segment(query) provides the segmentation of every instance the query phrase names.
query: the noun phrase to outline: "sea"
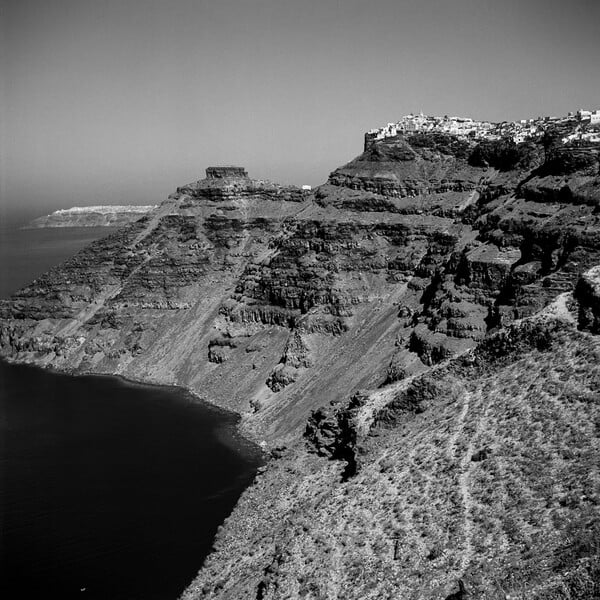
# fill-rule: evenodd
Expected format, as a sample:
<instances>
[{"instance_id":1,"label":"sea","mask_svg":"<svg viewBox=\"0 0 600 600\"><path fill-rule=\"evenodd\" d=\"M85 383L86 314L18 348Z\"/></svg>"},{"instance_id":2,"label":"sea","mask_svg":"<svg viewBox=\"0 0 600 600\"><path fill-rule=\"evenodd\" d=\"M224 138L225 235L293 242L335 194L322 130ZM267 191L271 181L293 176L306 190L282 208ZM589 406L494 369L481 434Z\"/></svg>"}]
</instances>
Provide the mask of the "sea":
<instances>
[{"instance_id":1,"label":"sea","mask_svg":"<svg viewBox=\"0 0 600 600\"><path fill-rule=\"evenodd\" d=\"M69 376L30 366L0 363L0 598L15 599L27 598L117 600L175 600L195 576L212 546L216 530L228 515L263 461L259 449L236 433L237 416L199 402L183 389L145 385L107 376ZM107 228L19 230L0 227L0 298L6 297L54 265L59 264L94 239L110 232Z\"/></svg>"}]
</instances>

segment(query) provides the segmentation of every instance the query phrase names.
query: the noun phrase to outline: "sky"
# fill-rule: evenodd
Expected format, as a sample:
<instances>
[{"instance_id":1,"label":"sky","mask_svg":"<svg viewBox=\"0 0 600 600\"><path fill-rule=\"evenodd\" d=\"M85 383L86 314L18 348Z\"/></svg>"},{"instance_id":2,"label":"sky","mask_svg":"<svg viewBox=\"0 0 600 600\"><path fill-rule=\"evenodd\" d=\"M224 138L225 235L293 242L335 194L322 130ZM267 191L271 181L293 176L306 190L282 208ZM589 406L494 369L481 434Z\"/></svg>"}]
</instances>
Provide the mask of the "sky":
<instances>
[{"instance_id":1,"label":"sky","mask_svg":"<svg viewBox=\"0 0 600 600\"><path fill-rule=\"evenodd\" d=\"M361 153L364 131L395 120L412 111L499 120L563 114L583 107L600 108L600 0L197 0L0 0L0 219L16 209L36 215L75 205L158 203L182 184L202 178L207 165L243 164L252 176L286 183L316 185L325 181L329 172Z\"/></svg>"}]
</instances>

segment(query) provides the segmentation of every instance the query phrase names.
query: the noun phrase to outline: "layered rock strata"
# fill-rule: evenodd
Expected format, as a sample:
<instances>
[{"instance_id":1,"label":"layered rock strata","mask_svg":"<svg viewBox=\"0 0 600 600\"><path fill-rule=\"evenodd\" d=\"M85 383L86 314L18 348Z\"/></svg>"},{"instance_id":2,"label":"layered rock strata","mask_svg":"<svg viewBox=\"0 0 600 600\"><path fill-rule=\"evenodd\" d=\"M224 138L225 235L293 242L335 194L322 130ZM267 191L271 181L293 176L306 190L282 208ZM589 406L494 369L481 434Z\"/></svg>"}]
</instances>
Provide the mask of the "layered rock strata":
<instances>
[{"instance_id":1,"label":"layered rock strata","mask_svg":"<svg viewBox=\"0 0 600 600\"><path fill-rule=\"evenodd\" d=\"M598 303L596 266L600 265L599 172L596 148L554 152L531 146L505 157L505 147L483 149L445 135L428 139L387 138L332 174L327 183L311 192L250 179L243 173L227 173L182 186L149 216L96 243L0 304L0 349L5 357L73 371L116 373L145 380L183 385L209 400L243 414L242 430L272 449L273 459L245 495L217 538L216 551L188 591L186 598L445 598L460 592L474 597L583 598L597 592L598 548L585 532L598 528L598 428Z\"/></svg>"}]
</instances>

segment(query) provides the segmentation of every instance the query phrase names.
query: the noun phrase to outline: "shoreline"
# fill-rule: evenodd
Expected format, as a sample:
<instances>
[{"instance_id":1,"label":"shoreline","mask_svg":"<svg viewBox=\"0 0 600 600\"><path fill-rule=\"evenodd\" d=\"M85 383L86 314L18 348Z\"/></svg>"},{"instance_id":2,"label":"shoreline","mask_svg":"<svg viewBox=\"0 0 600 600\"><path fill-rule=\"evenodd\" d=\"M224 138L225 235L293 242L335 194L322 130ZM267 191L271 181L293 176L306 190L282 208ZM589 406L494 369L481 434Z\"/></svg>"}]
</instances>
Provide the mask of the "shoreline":
<instances>
[{"instance_id":1,"label":"shoreline","mask_svg":"<svg viewBox=\"0 0 600 600\"><path fill-rule=\"evenodd\" d=\"M33 360L11 358L0 355L0 365L24 369L15 372L17 377L27 377L27 369L33 369L39 373L67 378L96 378L107 381L111 380L116 384L123 386L125 396L129 395L135 387L142 398L137 410L145 411L144 407L159 404L166 410L173 409L173 412L192 411L196 408L214 415L206 417L210 420L221 416L223 422L213 427L215 441L230 452L238 456L237 460L248 465L253 464L250 479L242 489L231 509L224 514L223 518L215 522L215 530L210 542L212 547L216 543L221 529L226 521L232 516L242 496L255 482L257 475L261 473L269 456L260 446L241 434L239 424L241 419L238 413L209 402L185 387L172 384L151 383L140 378L129 377L119 374L99 373L88 370L75 371L69 368L58 368L53 364L42 365ZM204 556L199 556L194 571L181 589L172 598L179 598L195 579L213 550ZM155 402L146 398L144 390L153 390L166 391L166 397ZM223 491L219 490L210 497L218 497ZM197 515L196 520L202 520L201 515ZM95 382L89 382L91 388ZM85 396L80 399L85 403ZM120 405L127 405L123 401ZM86 390L88 384L84 384Z\"/></svg>"},{"instance_id":2,"label":"shoreline","mask_svg":"<svg viewBox=\"0 0 600 600\"><path fill-rule=\"evenodd\" d=\"M223 407L208 400L189 388L182 385L145 380L131 376L115 373L97 372L89 370L76 370L72 368L66 368L62 369L50 364L45 365L23 359L15 359L11 357L0 356L0 361L10 365L20 365L45 370L58 375L78 377L100 377L115 378L129 385L133 385L162 388L186 395L190 398L192 404L202 405L211 410L235 417L235 421L230 429L232 439L240 440L245 453L258 457L263 464L259 468L264 467L269 457L268 447L264 446L257 440L242 432L240 425L242 421L242 415L235 411ZM218 435L219 440L226 445L229 446L222 435Z\"/></svg>"}]
</instances>

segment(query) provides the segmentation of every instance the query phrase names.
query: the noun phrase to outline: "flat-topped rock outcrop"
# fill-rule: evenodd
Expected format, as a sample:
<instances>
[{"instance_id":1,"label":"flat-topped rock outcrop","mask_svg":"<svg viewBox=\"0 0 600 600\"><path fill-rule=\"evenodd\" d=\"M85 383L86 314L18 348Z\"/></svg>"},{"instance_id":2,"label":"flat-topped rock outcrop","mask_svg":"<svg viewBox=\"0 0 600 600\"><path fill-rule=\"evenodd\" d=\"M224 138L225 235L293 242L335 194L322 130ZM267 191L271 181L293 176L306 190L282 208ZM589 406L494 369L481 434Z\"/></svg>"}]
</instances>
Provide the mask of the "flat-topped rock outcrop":
<instances>
[{"instance_id":1,"label":"flat-topped rock outcrop","mask_svg":"<svg viewBox=\"0 0 600 600\"><path fill-rule=\"evenodd\" d=\"M296 186L284 186L265 180L259 180L251 179L242 167L208 167L206 171L206 178L177 188L176 197L184 199L184 203L196 199L210 200L214 202L222 202L228 200L259 200L264 199L292 201L301 201L306 192Z\"/></svg>"},{"instance_id":2,"label":"flat-topped rock outcrop","mask_svg":"<svg viewBox=\"0 0 600 600\"><path fill-rule=\"evenodd\" d=\"M248 174L246 170L242 167L234 166L217 166L215 167L208 167L206 170L206 178L209 179L239 178L248 178Z\"/></svg>"}]
</instances>

